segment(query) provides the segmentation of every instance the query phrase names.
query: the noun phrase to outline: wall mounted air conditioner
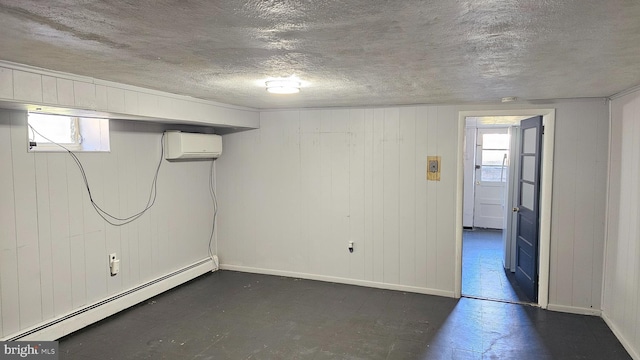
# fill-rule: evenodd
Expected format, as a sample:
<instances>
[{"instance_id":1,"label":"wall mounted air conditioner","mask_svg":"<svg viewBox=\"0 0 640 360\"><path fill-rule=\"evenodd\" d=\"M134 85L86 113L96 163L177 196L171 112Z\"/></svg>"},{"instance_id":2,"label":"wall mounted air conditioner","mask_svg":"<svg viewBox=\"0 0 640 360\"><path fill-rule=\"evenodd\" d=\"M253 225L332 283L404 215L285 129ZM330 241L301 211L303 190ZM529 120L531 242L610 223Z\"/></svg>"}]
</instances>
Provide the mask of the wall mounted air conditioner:
<instances>
[{"instance_id":1,"label":"wall mounted air conditioner","mask_svg":"<svg viewBox=\"0 0 640 360\"><path fill-rule=\"evenodd\" d=\"M165 159L170 160L212 159L218 158L222 152L222 136L212 134L190 133L171 130L165 132Z\"/></svg>"}]
</instances>

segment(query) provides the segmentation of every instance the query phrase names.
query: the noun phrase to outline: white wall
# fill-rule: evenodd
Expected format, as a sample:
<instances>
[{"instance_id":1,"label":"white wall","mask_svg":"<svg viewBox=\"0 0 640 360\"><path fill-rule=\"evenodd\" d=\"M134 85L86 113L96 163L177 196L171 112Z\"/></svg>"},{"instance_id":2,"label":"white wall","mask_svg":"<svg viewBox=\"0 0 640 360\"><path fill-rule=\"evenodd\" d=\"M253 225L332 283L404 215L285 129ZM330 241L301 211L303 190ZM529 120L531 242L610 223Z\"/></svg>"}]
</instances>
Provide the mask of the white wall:
<instances>
[{"instance_id":1,"label":"white wall","mask_svg":"<svg viewBox=\"0 0 640 360\"><path fill-rule=\"evenodd\" d=\"M212 208L208 192L208 174L211 162L163 163L158 180L158 196L155 206L137 221L122 227L107 226L91 207L77 167L67 153L27 153L26 112L0 109L0 314L0 337L6 337L28 327L56 317L206 258ZM151 183L159 157L161 133L166 126L146 123L111 120L111 153L83 153L78 155L84 166L96 201L111 213L128 215L141 210L147 200ZM106 255L115 251L121 259L121 273L114 277L109 277Z\"/></svg>"},{"instance_id":2,"label":"white wall","mask_svg":"<svg viewBox=\"0 0 640 360\"><path fill-rule=\"evenodd\" d=\"M452 296L454 290L456 171L458 111L492 109L488 106L409 106L380 109L296 110L261 113L261 129L224 136L225 155L218 160L218 188L220 195L219 254L223 267L403 289ZM603 100L556 101L551 104L500 106L500 109L556 107L556 143L552 211L550 282L550 306L559 310L576 311L600 308L607 158L608 108ZM442 182L426 182L425 177L426 155L442 155ZM353 255L346 250L349 239L357 243Z\"/></svg>"},{"instance_id":3,"label":"white wall","mask_svg":"<svg viewBox=\"0 0 640 360\"><path fill-rule=\"evenodd\" d=\"M611 101L611 130L610 171L608 195L607 237L606 242L605 277L603 301L603 316L635 359L640 359L640 184L640 92L637 91Z\"/></svg>"},{"instance_id":4,"label":"white wall","mask_svg":"<svg viewBox=\"0 0 640 360\"><path fill-rule=\"evenodd\" d=\"M317 275L327 279L346 279L376 283L404 285L447 295L453 294L454 264L453 241L454 237L457 135L456 115L452 107L405 107L381 109L317 110L262 112L261 129L224 137L225 155L218 162L219 216L219 252L222 264L244 270ZM442 182L426 182L426 155L442 155ZM351 255L347 249L349 239L355 242L355 251Z\"/></svg>"}]
</instances>

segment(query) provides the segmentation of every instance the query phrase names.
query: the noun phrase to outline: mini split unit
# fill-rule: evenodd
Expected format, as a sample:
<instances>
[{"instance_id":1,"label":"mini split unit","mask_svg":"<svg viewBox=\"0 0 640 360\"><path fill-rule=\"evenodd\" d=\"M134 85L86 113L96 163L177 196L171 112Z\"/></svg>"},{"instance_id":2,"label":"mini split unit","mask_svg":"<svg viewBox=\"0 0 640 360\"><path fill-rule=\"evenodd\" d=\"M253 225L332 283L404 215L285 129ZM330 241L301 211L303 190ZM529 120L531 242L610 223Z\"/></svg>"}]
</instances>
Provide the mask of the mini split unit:
<instances>
[{"instance_id":1,"label":"mini split unit","mask_svg":"<svg viewBox=\"0 0 640 360\"><path fill-rule=\"evenodd\" d=\"M222 154L222 136L212 134L190 133L172 130L164 132L165 138L165 159L170 160L217 159Z\"/></svg>"}]
</instances>

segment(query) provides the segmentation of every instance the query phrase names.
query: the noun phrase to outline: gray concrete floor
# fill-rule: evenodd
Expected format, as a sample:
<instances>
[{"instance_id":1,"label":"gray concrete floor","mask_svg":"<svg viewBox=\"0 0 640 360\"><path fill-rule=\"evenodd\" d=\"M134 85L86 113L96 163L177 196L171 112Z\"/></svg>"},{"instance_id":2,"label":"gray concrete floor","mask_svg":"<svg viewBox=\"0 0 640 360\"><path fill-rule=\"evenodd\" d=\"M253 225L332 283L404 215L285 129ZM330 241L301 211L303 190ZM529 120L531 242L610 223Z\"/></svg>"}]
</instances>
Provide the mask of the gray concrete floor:
<instances>
[{"instance_id":1,"label":"gray concrete floor","mask_svg":"<svg viewBox=\"0 0 640 360\"><path fill-rule=\"evenodd\" d=\"M503 258L502 230L473 229L463 231L462 282L462 295L467 296L513 302L530 302L526 295L518 286L512 273L504 269Z\"/></svg>"},{"instance_id":2,"label":"gray concrete floor","mask_svg":"<svg viewBox=\"0 0 640 360\"><path fill-rule=\"evenodd\" d=\"M546 311L530 306L466 298L456 299L314 281L226 271L219 271L201 277L68 336L60 340L60 359L477 359L631 359L601 318Z\"/></svg>"}]
</instances>

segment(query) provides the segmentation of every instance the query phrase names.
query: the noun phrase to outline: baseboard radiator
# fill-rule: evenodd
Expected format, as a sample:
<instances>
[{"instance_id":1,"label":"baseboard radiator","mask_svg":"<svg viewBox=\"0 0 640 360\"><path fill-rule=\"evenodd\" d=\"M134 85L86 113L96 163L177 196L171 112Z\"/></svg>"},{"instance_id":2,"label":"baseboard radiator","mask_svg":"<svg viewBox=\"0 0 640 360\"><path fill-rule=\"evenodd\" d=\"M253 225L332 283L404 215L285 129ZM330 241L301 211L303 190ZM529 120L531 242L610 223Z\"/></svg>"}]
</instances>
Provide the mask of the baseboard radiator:
<instances>
[{"instance_id":1,"label":"baseboard radiator","mask_svg":"<svg viewBox=\"0 0 640 360\"><path fill-rule=\"evenodd\" d=\"M20 331L0 340L5 341L53 341L135 305L150 298L193 279L206 273L217 270L217 265L209 257L183 268L109 297L71 312Z\"/></svg>"}]
</instances>

